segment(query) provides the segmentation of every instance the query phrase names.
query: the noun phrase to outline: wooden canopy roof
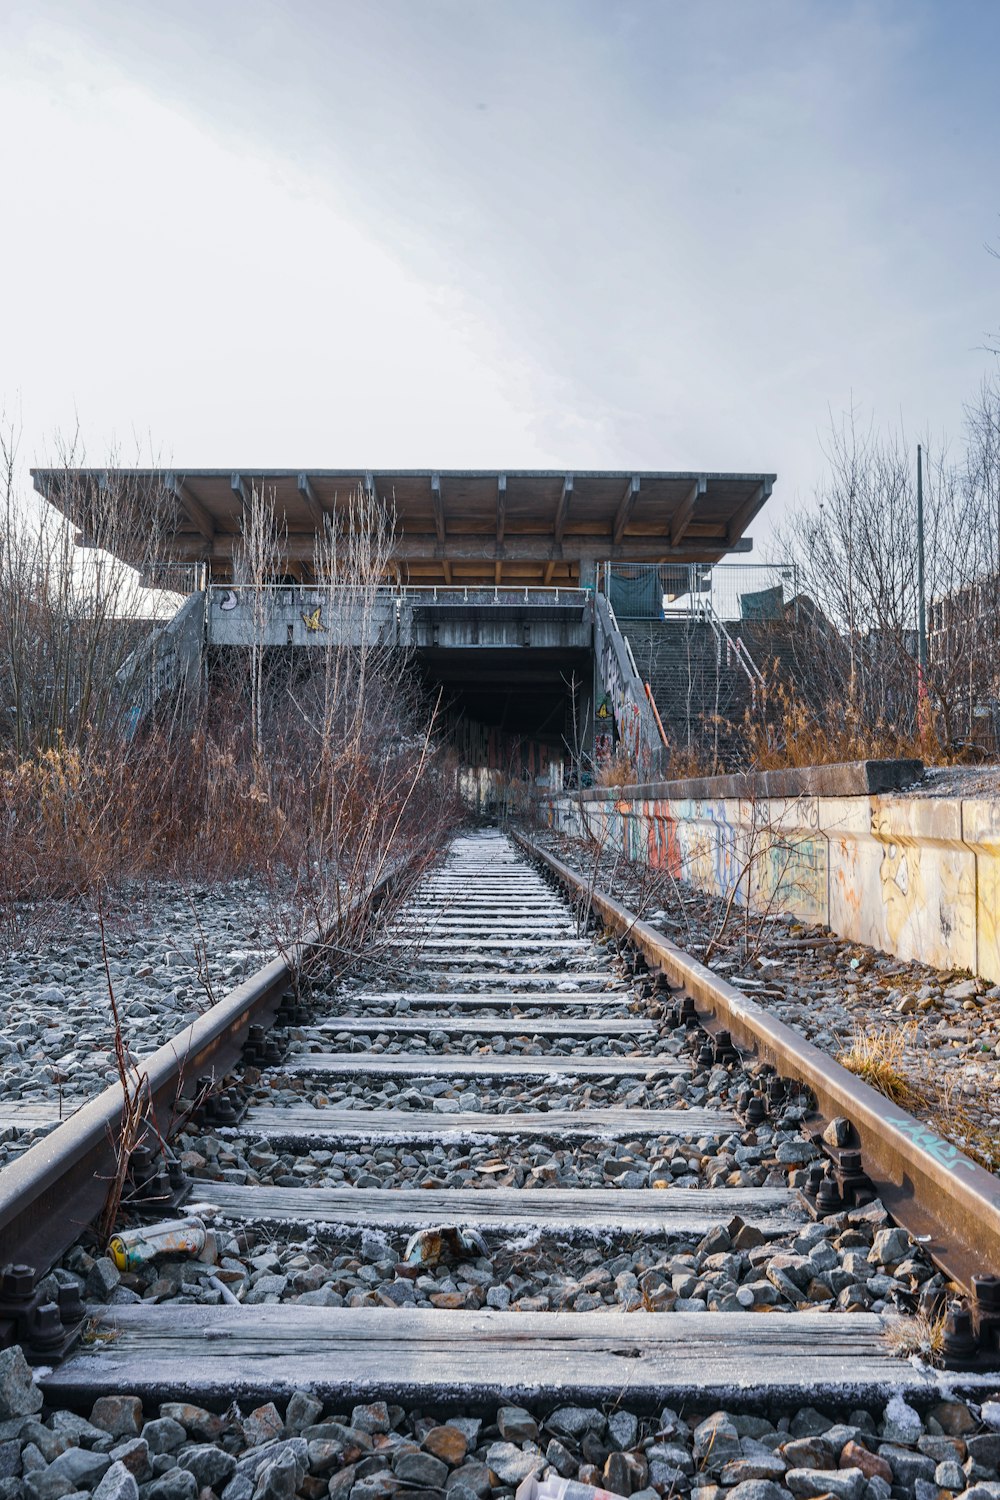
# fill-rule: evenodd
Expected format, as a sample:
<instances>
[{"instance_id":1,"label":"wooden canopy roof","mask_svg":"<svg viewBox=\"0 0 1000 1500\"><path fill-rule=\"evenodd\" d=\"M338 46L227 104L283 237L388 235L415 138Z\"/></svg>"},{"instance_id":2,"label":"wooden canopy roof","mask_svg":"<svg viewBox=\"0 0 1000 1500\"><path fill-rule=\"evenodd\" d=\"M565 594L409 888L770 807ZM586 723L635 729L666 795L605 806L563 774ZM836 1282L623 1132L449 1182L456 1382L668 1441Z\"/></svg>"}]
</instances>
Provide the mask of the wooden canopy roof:
<instances>
[{"instance_id":1,"label":"wooden canopy roof","mask_svg":"<svg viewBox=\"0 0 1000 1500\"><path fill-rule=\"evenodd\" d=\"M717 562L726 552L751 550L744 531L771 493L775 475L672 472L493 470L254 470L119 470L35 468L31 471L36 489L79 526L123 487L152 506L167 496L170 505L165 551L174 562L207 561L213 578L228 579L240 540L242 515L253 488L274 498L276 512L287 527L287 570L308 578L317 528L358 490L377 496L395 509L396 535L393 556L402 582L568 584L590 579L595 562Z\"/></svg>"}]
</instances>

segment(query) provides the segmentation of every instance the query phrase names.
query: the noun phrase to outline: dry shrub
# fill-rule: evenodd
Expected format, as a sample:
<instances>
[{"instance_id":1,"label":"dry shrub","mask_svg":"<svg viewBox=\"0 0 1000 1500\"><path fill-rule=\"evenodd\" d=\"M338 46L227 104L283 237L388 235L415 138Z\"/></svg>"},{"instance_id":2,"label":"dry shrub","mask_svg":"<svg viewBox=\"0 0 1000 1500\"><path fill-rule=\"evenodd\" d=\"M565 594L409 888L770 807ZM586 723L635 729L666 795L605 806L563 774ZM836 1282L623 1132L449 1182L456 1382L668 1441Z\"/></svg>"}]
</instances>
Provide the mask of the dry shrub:
<instances>
[{"instance_id":1,"label":"dry shrub","mask_svg":"<svg viewBox=\"0 0 1000 1500\"><path fill-rule=\"evenodd\" d=\"M720 774L723 768L717 752L712 746L712 736L707 731L703 741L685 745L672 743L667 746L665 779L674 780L705 777Z\"/></svg>"},{"instance_id":2,"label":"dry shrub","mask_svg":"<svg viewBox=\"0 0 1000 1500\"><path fill-rule=\"evenodd\" d=\"M637 784L638 778L635 764L627 755L619 753L595 771L593 785L599 787L614 787Z\"/></svg>"},{"instance_id":3,"label":"dry shrub","mask_svg":"<svg viewBox=\"0 0 1000 1500\"><path fill-rule=\"evenodd\" d=\"M745 763L760 771L827 764L864 759L922 758L938 761L945 755L933 722L928 723L923 739L886 720L869 726L842 701L811 702L799 688L779 678L773 667L765 675L765 685L759 689L757 705L745 711L740 733Z\"/></svg>"}]
</instances>

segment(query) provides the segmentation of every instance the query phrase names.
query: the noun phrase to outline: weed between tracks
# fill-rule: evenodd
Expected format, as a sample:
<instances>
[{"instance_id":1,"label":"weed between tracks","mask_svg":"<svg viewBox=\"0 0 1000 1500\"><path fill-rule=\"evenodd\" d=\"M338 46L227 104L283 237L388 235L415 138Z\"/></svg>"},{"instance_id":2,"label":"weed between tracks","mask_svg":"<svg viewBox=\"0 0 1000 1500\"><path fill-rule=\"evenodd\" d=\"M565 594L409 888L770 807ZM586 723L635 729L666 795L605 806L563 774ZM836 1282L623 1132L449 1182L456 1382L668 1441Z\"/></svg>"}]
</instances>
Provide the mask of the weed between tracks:
<instances>
[{"instance_id":1,"label":"weed between tracks","mask_svg":"<svg viewBox=\"0 0 1000 1500\"><path fill-rule=\"evenodd\" d=\"M889 1323L883 1336L886 1347L893 1356L902 1359L917 1357L938 1368L942 1363L947 1315L944 1311L934 1319L920 1313L907 1317L898 1318Z\"/></svg>"},{"instance_id":2,"label":"weed between tracks","mask_svg":"<svg viewBox=\"0 0 1000 1500\"><path fill-rule=\"evenodd\" d=\"M883 1028L874 1031L856 1025L850 1049L839 1053L836 1061L881 1093L892 1102L904 1107L914 1099L913 1085L902 1069L909 1037L914 1027Z\"/></svg>"},{"instance_id":3,"label":"weed between tracks","mask_svg":"<svg viewBox=\"0 0 1000 1500\"><path fill-rule=\"evenodd\" d=\"M851 1047L838 1055L837 1061L893 1102L919 1114L940 1134L957 1145L972 1160L991 1173L1000 1170L1000 1144L995 1133L978 1120L965 1102L958 1081L946 1077L941 1081L906 1070L906 1053L916 1034L917 1022L904 1026L873 1031L857 1027L854 1032Z\"/></svg>"}]
</instances>

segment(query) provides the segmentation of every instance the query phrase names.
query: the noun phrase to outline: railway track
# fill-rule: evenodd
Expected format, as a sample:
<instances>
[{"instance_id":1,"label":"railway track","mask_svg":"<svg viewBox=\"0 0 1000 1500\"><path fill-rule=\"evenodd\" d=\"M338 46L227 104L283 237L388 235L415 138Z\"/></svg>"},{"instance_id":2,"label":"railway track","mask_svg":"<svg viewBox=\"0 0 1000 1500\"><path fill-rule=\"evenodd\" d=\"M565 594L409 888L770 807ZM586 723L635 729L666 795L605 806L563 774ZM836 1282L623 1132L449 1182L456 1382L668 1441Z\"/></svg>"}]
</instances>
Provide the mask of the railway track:
<instances>
[{"instance_id":1,"label":"railway track","mask_svg":"<svg viewBox=\"0 0 1000 1500\"><path fill-rule=\"evenodd\" d=\"M268 1441L328 1443L320 1467L296 1448L298 1494L364 1499L423 1488L485 1499L545 1470L608 1484L616 1493L685 1491L704 1481L775 1483L794 1470L857 1472L841 1455L849 1443L896 1446L852 1412L941 1408L959 1387L978 1399L997 1385L996 1343L989 1315L993 1178L959 1171L957 1191L983 1193L982 1245L969 1249L963 1214L912 1191L928 1181L899 1151L928 1154L899 1121L890 1163L870 1149L872 1101L814 1062L737 995L604 897L588 894L600 933L580 921L562 889L577 878L549 856L545 869L500 833L461 836L404 907L390 933L391 973L343 981L277 1013L273 1032L253 1034L242 1072L199 1111L177 1105L184 1065L152 1067L159 1119L174 1118L175 1187L184 1173L189 1196L180 1208L146 1204L147 1217L201 1216L216 1240L212 1257L151 1260L121 1277L94 1242L68 1247L65 1182L97 1153L98 1103L25 1154L6 1193L0 1173L0 1245L6 1259L61 1264L32 1294L34 1323L7 1302L8 1333L27 1332L46 1401L59 1410L138 1399L146 1410L211 1410L292 1405L308 1422L275 1413ZM769 1428L793 1443L832 1429L839 1415L847 1436L830 1465L746 1452ZM952 1313L944 1353L965 1370L941 1376L919 1352L956 1286L980 1292L974 1318ZM184 1052L228 1066L256 1011L244 994L213 1042L187 1038ZM726 1410L708 1439L685 1426L690 1461L649 1458L681 1411ZM42 1296L62 1299L64 1332L80 1288L93 1294L81 1339L54 1364L59 1310L39 1316ZM812 1435L770 1425L819 1403L831 1411ZM258 988L274 1012L290 976L275 969ZM175 1461L144 1475L149 1500L196 1500L154 1489ZM878 1467L833 1489L858 1500ZM429 1431L450 1428L453 1452L426 1446ZM883 1189L913 1233L893 1222L877 1196ZM60 1134L74 1130L91 1145L61 1151ZM230 1492L217 1480L223 1500L255 1500L254 1486ZM965 1482L991 1477L964 1452ZM220 1426L210 1441L238 1452L231 1428ZM401 1461L414 1443L439 1466ZM28 1492L29 1500L60 1500L59 1485ZM96 1189L72 1198L82 1222ZM16 1194L30 1179L35 1193L26 1209ZM552 1409L593 1414L555 1423ZM792 1494L824 1494L803 1479Z\"/></svg>"}]
</instances>

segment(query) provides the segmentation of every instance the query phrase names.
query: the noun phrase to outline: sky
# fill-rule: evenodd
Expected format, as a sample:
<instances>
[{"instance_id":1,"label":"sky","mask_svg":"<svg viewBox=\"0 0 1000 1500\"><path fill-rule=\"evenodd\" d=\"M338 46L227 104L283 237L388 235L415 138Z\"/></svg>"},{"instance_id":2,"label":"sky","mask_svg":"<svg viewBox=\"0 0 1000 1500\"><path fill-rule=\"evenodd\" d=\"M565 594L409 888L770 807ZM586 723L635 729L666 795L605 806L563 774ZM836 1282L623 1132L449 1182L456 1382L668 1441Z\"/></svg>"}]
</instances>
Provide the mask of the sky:
<instances>
[{"instance_id":1,"label":"sky","mask_svg":"<svg viewBox=\"0 0 1000 1500\"><path fill-rule=\"evenodd\" d=\"M1000 5L982 0L330 0L5 0L0 6L0 404L20 425L24 462L54 462L59 438L80 429L88 461L160 462L181 468L599 468L777 472L775 495L752 529L758 556L768 554L772 524L809 504L822 479L824 431L845 411L937 440L960 432L963 404L997 363L986 347L1000 325L1000 149Z\"/></svg>"}]
</instances>

